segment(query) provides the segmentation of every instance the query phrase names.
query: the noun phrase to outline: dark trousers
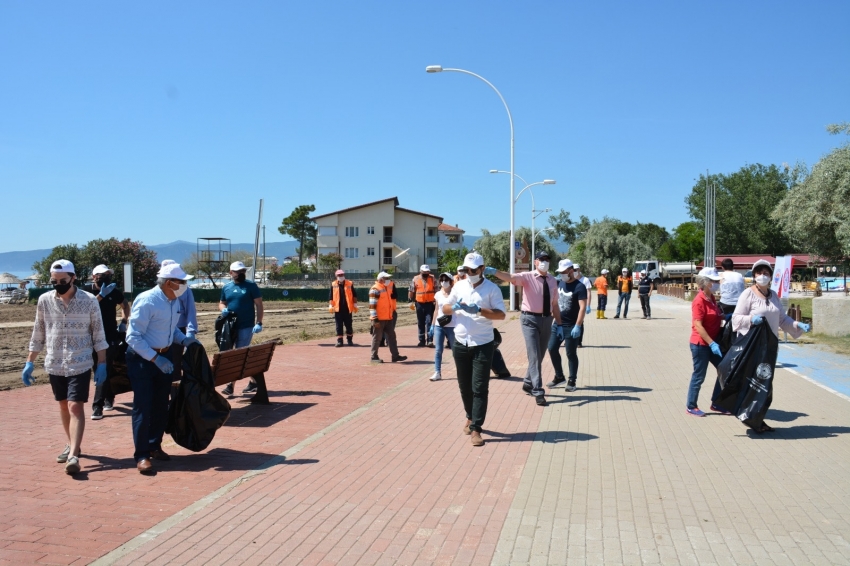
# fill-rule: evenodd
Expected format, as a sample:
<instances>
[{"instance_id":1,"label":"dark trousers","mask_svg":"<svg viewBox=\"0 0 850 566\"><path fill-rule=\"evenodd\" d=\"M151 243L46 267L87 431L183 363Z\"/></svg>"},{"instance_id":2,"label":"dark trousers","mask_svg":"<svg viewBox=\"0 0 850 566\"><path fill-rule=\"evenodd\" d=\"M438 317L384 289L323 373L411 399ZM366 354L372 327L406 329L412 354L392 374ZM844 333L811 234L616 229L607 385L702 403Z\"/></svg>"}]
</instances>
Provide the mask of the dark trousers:
<instances>
[{"instance_id":1,"label":"dark trousers","mask_svg":"<svg viewBox=\"0 0 850 566\"><path fill-rule=\"evenodd\" d=\"M577 352L578 339L574 339L570 334L575 324L570 323L566 323L562 325L564 336L564 342L567 356L569 373L568 377L570 381L576 381L579 362ZM562 341L558 338L557 334L554 330L551 334L548 346L548 351L555 373L555 378L564 378L561 356L559 350Z\"/></svg>"},{"instance_id":2,"label":"dark trousers","mask_svg":"<svg viewBox=\"0 0 850 566\"><path fill-rule=\"evenodd\" d=\"M154 363L144 359L129 349L126 358L129 378L134 395L132 415L132 426L135 449L133 458L137 461L149 457L151 451L161 449L162 438L167 424L172 375L164 374ZM165 353L158 355L171 360L174 346Z\"/></svg>"},{"instance_id":3,"label":"dark trousers","mask_svg":"<svg viewBox=\"0 0 850 566\"><path fill-rule=\"evenodd\" d=\"M597 294L597 304L598 302L597 310L602 311L604 312L607 306L607 295Z\"/></svg>"},{"instance_id":4,"label":"dark trousers","mask_svg":"<svg viewBox=\"0 0 850 566\"><path fill-rule=\"evenodd\" d=\"M373 329L371 348L371 356L373 359L378 357L378 348L382 338L386 337L386 341L391 353L392 358L397 358L399 355L395 331L395 320L386 320L382 321L372 321L372 331Z\"/></svg>"},{"instance_id":5,"label":"dark trousers","mask_svg":"<svg viewBox=\"0 0 850 566\"><path fill-rule=\"evenodd\" d=\"M733 314L737 305L735 304L725 304L721 302L718 302L718 304L722 310L723 314Z\"/></svg>"},{"instance_id":6,"label":"dark trousers","mask_svg":"<svg viewBox=\"0 0 850 566\"><path fill-rule=\"evenodd\" d=\"M435 309L435 302L425 303L416 302L415 305L416 309L419 340L421 342L425 342L427 333L432 323L433 316Z\"/></svg>"},{"instance_id":7,"label":"dark trousers","mask_svg":"<svg viewBox=\"0 0 850 566\"><path fill-rule=\"evenodd\" d=\"M469 428L474 431L481 431L485 421L488 402L489 386L489 377L495 345L492 341L486 344L477 346L467 346L455 341L452 348L453 357L455 361L458 384L466 416L471 422Z\"/></svg>"},{"instance_id":8,"label":"dark trousers","mask_svg":"<svg viewBox=\"0 0 850 566\"><path fill-rule=\"evenodd\" d=\"M343 335L343 327L345 328L345 332L348 338L353 337L352 316L351 312L336 312L334 315L336 327L336 332L337 338L341 340Z\"/></svg>"},{"instance_id":9,"label":"dark trousers","mask_svg":"<svg viewBox=\"0 0 850 566\"><path fill-rule=\"evenodd\" d=\"M648 318L651 317L650 300L650 295L639 295L642 310L644 317Z\"/></svg>"},{"instance_id":10,"label":"dark trousers","mask_svg":"<svg viewBox=\"0 0 850 566\"><path fill-rule=\"evenodd\" d=\"M630 300L631 293L621 293L618 298L618 302L615 314L615 318L620 316L621 305L625 302L623 317L626 318L628 313L628 308Z\"/></svg>"},{"instance_id":11,"label":"dark trousers","mask_svg":"<svg viewBox=\"0 0 850 566\"><path fill-rule=\"evenodd\" d=\"M105 401L109 401L111 405L114 401L114 395L108 380L114 375L114 359L117 346L111 344L106 351L106 356L107 378L101 385L96 386L92 407L102 409Z\"/></svg>"}]
</instances>

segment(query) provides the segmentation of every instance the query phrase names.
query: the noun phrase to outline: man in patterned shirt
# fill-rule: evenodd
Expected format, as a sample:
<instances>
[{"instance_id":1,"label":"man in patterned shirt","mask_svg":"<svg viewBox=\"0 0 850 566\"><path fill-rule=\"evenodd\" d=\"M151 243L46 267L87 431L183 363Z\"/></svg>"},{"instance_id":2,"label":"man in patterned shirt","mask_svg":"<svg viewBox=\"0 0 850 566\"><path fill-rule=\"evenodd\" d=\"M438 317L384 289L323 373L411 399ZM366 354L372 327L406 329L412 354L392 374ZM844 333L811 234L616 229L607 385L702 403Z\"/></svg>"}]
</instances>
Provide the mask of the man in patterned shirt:
<instances>
[{"instance_id":1,"label":"man in patterned shirt","mask_svg":"<svg viewBox=\"0 0 850 566\"><path fill-rule=\"evenodd\" d=\"M57 458L57 462L65 464L65 473L74 474L80 471L79 459L85 423L84 407L88 401L93 361L93 351L97 352L98 362L94 379L97 386L106 380L106 351L107 347L99 305L94 296L74 286L75 272L73 264L66 260L56 260L50 268L50 280L54 290L41 295L38 301L35 321L26 364L22 374L23 383L28 387L36 382L33 377L34 363L39 353L46 348L44 367L49 376L55 399L59 403L61 420L68 442L64 450Z\"/></svg>"}]
</instances>

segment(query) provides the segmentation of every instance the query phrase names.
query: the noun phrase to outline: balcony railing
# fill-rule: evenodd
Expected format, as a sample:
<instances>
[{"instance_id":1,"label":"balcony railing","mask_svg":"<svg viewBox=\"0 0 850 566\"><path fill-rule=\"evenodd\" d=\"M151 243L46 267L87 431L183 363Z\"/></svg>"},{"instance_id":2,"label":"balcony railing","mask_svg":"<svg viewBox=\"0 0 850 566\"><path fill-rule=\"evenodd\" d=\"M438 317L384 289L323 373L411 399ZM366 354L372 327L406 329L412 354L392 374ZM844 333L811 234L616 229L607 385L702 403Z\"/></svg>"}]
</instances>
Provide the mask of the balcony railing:
<instances>
[{"instance_id":1,"label":"balcony railing","mask_svg":"<svg viewBox=\"0 0 850 566\"><path fill-rule=\"evenodd\" d=\"M426 236L425 238L425 242L428 243L438 243L439 241L439 236Z\"/></svg>"}]
</instances>

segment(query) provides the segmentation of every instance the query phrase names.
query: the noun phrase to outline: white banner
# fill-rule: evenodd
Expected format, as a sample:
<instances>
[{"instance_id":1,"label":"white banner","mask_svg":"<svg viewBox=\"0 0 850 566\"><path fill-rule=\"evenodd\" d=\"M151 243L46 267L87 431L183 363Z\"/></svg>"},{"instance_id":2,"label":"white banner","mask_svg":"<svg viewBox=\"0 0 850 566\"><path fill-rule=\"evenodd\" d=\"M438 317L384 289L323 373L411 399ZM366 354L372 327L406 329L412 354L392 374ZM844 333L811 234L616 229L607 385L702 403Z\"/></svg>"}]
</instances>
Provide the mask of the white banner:
<instances>
[{"instance_id":1,"label":"white banner","mask_svg":"<svg viewBox=\"0 0 850 566\"><path fill-rule=\"evenodd\" d=\"M771 289L776 292L780 299L787 298L790 288L790 281L792 265L793 260L792 256L777 256L775 259L774 271Z\"/></svg>"}]
</instances>

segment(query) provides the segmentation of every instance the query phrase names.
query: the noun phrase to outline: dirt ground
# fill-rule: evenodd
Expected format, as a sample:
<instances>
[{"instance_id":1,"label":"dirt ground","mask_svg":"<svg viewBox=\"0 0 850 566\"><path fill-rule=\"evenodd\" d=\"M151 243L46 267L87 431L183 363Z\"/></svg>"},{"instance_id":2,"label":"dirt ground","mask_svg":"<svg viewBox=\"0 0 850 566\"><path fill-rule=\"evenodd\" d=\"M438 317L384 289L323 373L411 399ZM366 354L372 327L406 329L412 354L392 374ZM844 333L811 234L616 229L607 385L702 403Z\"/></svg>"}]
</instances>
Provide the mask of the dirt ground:
<instances>
[{"instance_id":1,"label":"dirt ground","mask_svg":"<svg viewBox=\"0 0 850 566\"><path fill-rule=\"evenodd\" d=\"M336 334L333 315L327 312L327 303L305 302L268 301L265 305L263 332L255 336L256 343L279 338L284 344L328 337L332 342ZM14 305L0 304L0 391L24 386L21 380L21 372L25 363L35 315L35 304ZM209 352L217 351L214 340L214 322L218 308L216 304L198 303L197 307L200 331L197 337ZM368 309L364 307L354 317L355 343L364 344L370 342L368 315ZM399 303L398 326L416 324L416 314L407 307L407 303ZM35 365L36 386L49 384L43 368L43 356L39 355ZM25 323L30 323L23 327L6 328L4 323Z\"/></svg>"}]
</instances>

